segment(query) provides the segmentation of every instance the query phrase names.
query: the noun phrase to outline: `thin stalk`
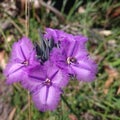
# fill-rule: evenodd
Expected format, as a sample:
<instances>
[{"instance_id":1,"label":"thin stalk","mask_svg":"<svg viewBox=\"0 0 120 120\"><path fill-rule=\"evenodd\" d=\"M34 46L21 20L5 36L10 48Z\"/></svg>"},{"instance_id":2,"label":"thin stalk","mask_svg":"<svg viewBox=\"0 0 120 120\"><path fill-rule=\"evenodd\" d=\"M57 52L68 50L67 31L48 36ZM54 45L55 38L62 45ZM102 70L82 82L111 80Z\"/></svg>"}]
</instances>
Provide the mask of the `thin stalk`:
<instances>
[{"instance_id":1,"label":"thin stalk","mask_svg":"<svg viewBox=\"0 0 120 120\"><path fill-rule=\"evenodd\" d=\"M5 45L7 46L5 46L10 52L11 50L11 49L9 45L8 44L7 39L5 35L3 30L0 28L0 32L3 37L5 41Z\"/></svg>"},{"instance_id":2,"label":"thin stalk","mask_svg":"<svg viewBox=\"0 0 120 120\"><path fill-rule=\"evenodd\" d=\"M25 28L25 33L28 38L29 32L29 23L30 13L30 9L29 5L30 1L28 0L26 0L25 3L25 17L26 21ZM31 100L29 90L28 93L28 120L31 120Z\"/></svg>"},{"instance_id":3,"label":"thin stalk","mask_svg":"<svg viewBox=\"0 0 120 120\"><path fill-rule=\"evenodd\" d=\"M29 90L28 93L28 120L31 120L31 100Z\"/></svg>"},{"instance_id":4,"label":"thin stalk","mask_svg":"<svg viewBox=\"0 0 120 120\"><path fill-rule=\"evenodd\" d=\"M67 106L74 115L77 115L75 116L79 119L78 120L80 119L80 117L74 110L68 102L64 97L62 94L61 97L63 101Z\"/></svg>"},{"instance_id":5,"label":"thin stalk","mask_svg":"<svg viewBox=\"0 0 120 120\"><path fill-rule=\"evenodd\" d=\"M25 16L26 22L25 26L26 36L30 35L29 34L29 23L30 11L29 2L31 1L27 0L26 0L25 7Z\"/></svg>"},{"instance_id":6,"label":"thin stalk","mask_svg":"<svg viewBox=\"0 0 120 120\"><path fill-rule=\"evenodd\" d=\"M23 35L23 32L21 28L15 23L13 19L9 17L9 19L8 19L13 26L18 30L21 35Z\"/></svg>"},{"instance_id":7,"label":"thin stalk","mask_svg":"<svg viewBox=\"0 0 120 120\"><path fill-rule=\"evenodd\" d=\"M75 0L75 4L74 2L73 6L70 11L69 14L68 14L66 19L69 20L70 19L72 15L75 11L82 3L84 1L80 0L82 1L76 0Z\"/></svg>"},{"instance_id":8,"label":"thin stalk","mask_svg":"<svg viewBox=\"0 0 120 120\"><path fill-rule=\"evenodd\" d=\"M64 0L63 3L61 11L62 15L64 13L65 7L68 0Z\"/></svg>"}]
</instances>

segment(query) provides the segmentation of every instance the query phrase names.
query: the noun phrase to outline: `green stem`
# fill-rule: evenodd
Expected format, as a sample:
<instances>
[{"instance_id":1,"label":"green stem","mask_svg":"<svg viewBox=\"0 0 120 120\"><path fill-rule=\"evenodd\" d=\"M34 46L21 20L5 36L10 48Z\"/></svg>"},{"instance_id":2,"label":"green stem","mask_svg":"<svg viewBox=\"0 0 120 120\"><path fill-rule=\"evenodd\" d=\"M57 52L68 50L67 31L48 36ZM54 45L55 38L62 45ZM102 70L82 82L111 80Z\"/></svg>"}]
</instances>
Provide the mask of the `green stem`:
<instances>
[{"instance_id":1,"label":"green stem","mask_svg":"<svg viewBox=\"0 0 120 120\"><path fill-rule=\"evenodd\" d=\"M78 120L80 119L80 117L74 110L68 102L64 97L62 94L61 97L63 101L67 106L74 115L77 115L75 116L79 119Z\"/></svg>"}]
</instances>

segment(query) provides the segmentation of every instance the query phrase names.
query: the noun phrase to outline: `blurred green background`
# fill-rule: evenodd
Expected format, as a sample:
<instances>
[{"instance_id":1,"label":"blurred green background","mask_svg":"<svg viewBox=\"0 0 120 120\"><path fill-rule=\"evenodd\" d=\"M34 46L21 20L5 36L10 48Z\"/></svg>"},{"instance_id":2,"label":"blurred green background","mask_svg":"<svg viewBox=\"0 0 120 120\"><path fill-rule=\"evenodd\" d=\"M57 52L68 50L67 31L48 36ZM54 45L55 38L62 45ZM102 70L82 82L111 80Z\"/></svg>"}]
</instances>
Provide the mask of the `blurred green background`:
<instances>
[{"instance_id":1,"label":"blurred green background","mask_svg":"<svg viewBox=\"0 0 120 120\"><path fill-rule=\"evenodd\" d=\"M27 11L26 10L26 0L1 0L0 3L0 120L120 120L120 56L120 0L44 0L46 1L38 0L28 0ZM80 82L72 80L64 90L64 99L61 99L57 109L55 111L42 113L36 109L31 100L31 105L29 109L29 106L29 97L27 91L22 88L19 83L9 86L5 84L5 78L3 75L3 71L9 58L12 44L20 38L28 33L28 35L31 39L33 41L39 40L39 35L37 31L39 27L44 33L46 27L56 28L75 35L78 34L83 34L89 38L87 45L89 52L98 65L98 73L95 81L88 83ZM68 105L66 104L66 100L70 104ZM29 110L30 110L31 115L29 115ZM27 18L28 23L25 22ZM26 32L26 28L28 29Z\"/></svg>"}]
</instances>

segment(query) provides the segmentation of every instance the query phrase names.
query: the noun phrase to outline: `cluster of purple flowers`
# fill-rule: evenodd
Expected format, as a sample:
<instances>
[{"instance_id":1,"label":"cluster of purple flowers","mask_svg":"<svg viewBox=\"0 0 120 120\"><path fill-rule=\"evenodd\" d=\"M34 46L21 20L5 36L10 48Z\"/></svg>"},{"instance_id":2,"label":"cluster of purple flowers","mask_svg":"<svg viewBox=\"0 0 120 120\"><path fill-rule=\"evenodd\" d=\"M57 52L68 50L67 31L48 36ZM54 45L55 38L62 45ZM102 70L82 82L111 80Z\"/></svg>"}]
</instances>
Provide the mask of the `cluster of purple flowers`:
<instances>
[{"instance_id":1,"label":"cluster of purple flowers","mask_svg":"<svg viewBox=\"0 0 120 120\"><path fill-rule=\"evenodd\" d=\"M53 110L56 108L60 99L60 95L61 95L63 91L62 91L69 81L71 76L77 78L77 80L82 81L88 82L94 80L97 72L97 66L94 61L90 58L87 50L86 49L85 44L88 39L85 37L81 35L77 35L75 36L71 34L66 33L60 30L48 28L47 27L46 32L43 36L41 35L40 45L39 43L33 44L32 43L27 37L23 37L22 39L15 43L13 45L11 53L11 57L8 64L7 65L4 73L7 79L7 84L11 84L15 82L20 82L25 89L29 90L32 96L33 101L35 105L40 111Z\"/></svg>"}]
</instances>

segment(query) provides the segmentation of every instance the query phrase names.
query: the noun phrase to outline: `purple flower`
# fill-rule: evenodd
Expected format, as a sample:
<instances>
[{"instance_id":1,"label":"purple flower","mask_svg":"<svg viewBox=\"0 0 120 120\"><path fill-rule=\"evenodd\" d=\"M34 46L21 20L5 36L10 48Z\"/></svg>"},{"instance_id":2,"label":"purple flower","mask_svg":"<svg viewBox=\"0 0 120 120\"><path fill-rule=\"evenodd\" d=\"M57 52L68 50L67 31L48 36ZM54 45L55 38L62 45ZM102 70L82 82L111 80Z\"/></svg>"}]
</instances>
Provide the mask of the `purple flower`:
<instances>
[{"instance_id":1,"label":"purple flower","mask_svg":"<svg viewBox=\"0 0 120 120\"><path fill-rule=\"evenodd\" d=\"M26 80L25 79L27 75L27 69L33 66L34 65L38 64L35 58L36 53L35 53L33 45L29 39L25 37L22 38L22 39L15 43L14 44L12 48L12 50L11 57L8 64L7 65L5 70L4 73L7 78L7 82L8 84L12 84L13 82L17 82L22 80Z\"/></svg>"},{"instance_id":2,"label":"purple flower","mask_svg":"<svg viewBox=\"0 0 120 120\"><path fill-rule=\"evenodd\" d=\"M95 79L95 76L97 72L97 66L94 61L90 58L87 50L86 49L85 44L88 39L85 37L81 35L77 35L75 36L71 34L66 33L60 30L48 28L46 30L46 34L44 34L44 38L41 33L40 35L41 39L34 47L32 43L28 38L24 37L13 45L12 50L11 57L7 66L4 73L7 78L7 82L8 84L12 84L14 82L21 82L22 86L31 92L33 101L36 107L41 111L54 110L57 106L59 102L60 98L60 96L62 93L62 88L66 86L69 80L69 75L71 75L75 76L78 80L85 81L91 81Z\"/></svg>"},{"instance_id":3,"label":"purple flower","mask_svg":"<svg viewBox=\"0 0 120 120\"><path fill-rule=\"evenodd\" d=\"M60 99L60 96L62 92L58 87L54 86L48 86L46 85L40 88L38 89L40 90L38 90L32 94L32 99L37 109L44 112L44 111L51 110L51 111L55 110L57 106Z\"/></svg>"},{"instance_id":4,"label":"purple flower","mask_svg":"<svg viewBox=\"0 0 120 120\"><path fill-rule=\"evenodd\" d=\"M64 39L67 35L64 31L55 29L47 28L46 29L46 34L44 34L44 38L48 40L53 39L54 39L55 42L62 41L62 39Z\"/></svg>"},{"instance_id":5,"label":"purple flower","mask_svg":"<svg viewBox=\"0 0 120 120\"><path fill-rule=\"evenodd\" d=\"M50 59L49 57L51 63L52 63L58 67L60 69L65 69L67 72L68 74L68 69L66 69L67 67L66 61L66 57L64 53L62 53L61 49L57 48L55 48L51 51L50 55Z\"/></svg>"},{"instance_id":6,"label":"purple flower","mask_svg":"<svg viewBox=\"0 0 120 120\"><path fill-rule=\"evenodd\" d=\"M63 39L59 39L60 45L60 47L58 48L53 49L50 55L50 58L51 62L60 68L64 68L65 67L68 71L68 73L74 76L76 76L77 79L81 81L90 81L94 80L97 72L97 66L94 61L90 58L87 50L86 49L85 44L88 39L85 37L81 35L74 36L66 33L66 37L64 33L62 37L61 31L60 30L60 34L58 30L57 30L56 34L57 34L59 33L59 37ZM47 36L49 36L49 33L53 38L57 39L56 38L54 34L51 35L51 31L47 30Z\"/></svg>"},{"instance_id":7,"label":"purple flower","mask_svg":"<svg viewBox=\"0 0 120 120\"><path fill-rule=\"evenodd\" d=\"M29 71L29 79L26 81L25 81L22 83L24 87L31 91L32 95L33 101L35 105L40 111L53 110L56 108L60 99L60 95L62 92L61 88L63 88L68 82L68 78L66 72L61 70L57 67L53 65L48 61L48 62L44 63L44 66L37 66Z\"/></svg>"}]
</instances>

